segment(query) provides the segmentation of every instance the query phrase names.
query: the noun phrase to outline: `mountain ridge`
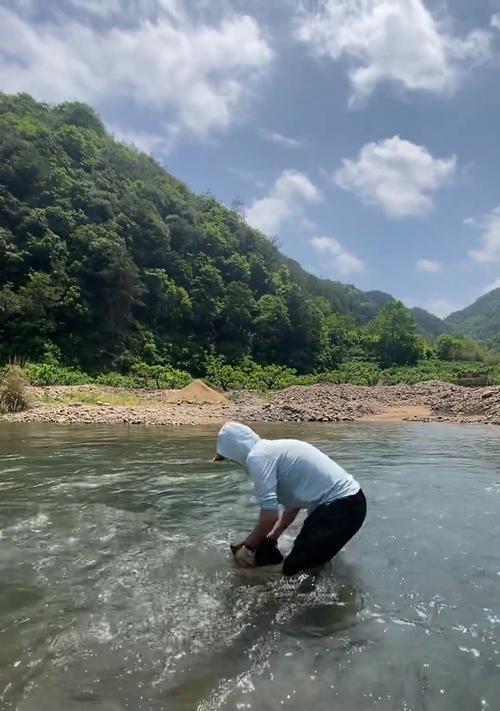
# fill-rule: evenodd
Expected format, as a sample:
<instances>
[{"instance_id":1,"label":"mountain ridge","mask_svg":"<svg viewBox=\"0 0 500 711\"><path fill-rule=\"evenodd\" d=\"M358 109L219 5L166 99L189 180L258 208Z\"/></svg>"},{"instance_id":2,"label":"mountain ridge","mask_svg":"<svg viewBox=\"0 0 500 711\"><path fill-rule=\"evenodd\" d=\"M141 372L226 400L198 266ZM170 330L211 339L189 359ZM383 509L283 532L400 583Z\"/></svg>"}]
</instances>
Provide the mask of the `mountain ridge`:
<instances>
[{"instance_id":1,"label":"mountain ridge","mask_svg":"<svg viewBox=\"0 0 500 711\"><path fill-rule=\"evenodd\" d=\"M362 291L355 286L314 276L279 251L273 241L248 225L240 214L210 196L196 194L147 155L114 139L106 130L98 115L84 103L70 102L54 106L40 103L28 95L0 95L0 359L19 357L32 360L55 357L91 370L97 367L126 371L138 359L167 362L199 372L208 355L218 354L232 363L249 356L258 362L283 364L304 372L333 367L354 348L356 358L370 357L370 333L359 328L371 322L395 298L380 290ZM432 339L453 326L418 307L412 311L421 333Z\"/></svg>"},{"instance_id":2,"label":"mountain ridge","mask_svg":"<svg viewBox=\"0 0 500 711\"><path fill-rule=\"evenodd\" d=\"M447 316L443 321L454 330L484 341L496 343L497 347L500 346L500 287L492 290L481 296L468 306Z\"/></svg>"}]
</instances>

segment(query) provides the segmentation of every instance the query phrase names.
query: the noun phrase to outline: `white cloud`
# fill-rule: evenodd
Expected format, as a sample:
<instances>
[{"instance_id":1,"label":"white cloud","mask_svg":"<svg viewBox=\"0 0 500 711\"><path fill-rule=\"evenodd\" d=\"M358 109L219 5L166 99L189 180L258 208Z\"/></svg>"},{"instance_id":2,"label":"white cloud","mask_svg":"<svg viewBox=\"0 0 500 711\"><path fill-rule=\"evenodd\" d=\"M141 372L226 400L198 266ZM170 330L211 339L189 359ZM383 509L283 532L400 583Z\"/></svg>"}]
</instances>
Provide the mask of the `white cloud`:
<instances>
[{"instance_id":1,"label":"white cloud","mask_svg":"<svg viewBox=\"0 0 500 711\"><path fill-rule=\"evenodd\" d=\"M362 101L370 96L380 82L390 82L409 90L426 90L440 95L453 93L463 74L471 64L485 62L490 56L491 32L476 29L462 38L453 34L450 29L451 22L437 22L421 0L317 0L314 10L302 12L296 20L295 37L308 45L314 54L336 61L347 58L352 89L351 103Z\"/></svg>"},{"instance_id":2,"label":"white cloud","mask_svg":"<svg viewBox=\"0 0 500 711\"><path fill-rule=\"evenodd\" d=\"M315 222L304 216L300 219L299 223L300 227L305 230L312 231L312 230L316 230L317 226Z\"/></svg>"},{"instance_id":3,"label":"white cloud","mask_svg":"<svg viewBox=\"0 0 500 711\"><path fill-rule=\"evenodd\" d=\"M333 237L322 236L318 236L310 239L310 244L315 250L328 257L333 268L342 275L346 276L352 273L359 273L364 271L365 267L364 263L358 258L349 252Z\"/></svg>"},{"instance_id":4,"label":"white cloud","mask_svg":"<svg viewBox=\"0 0 500 711\"><path fill-rule=\"evenodd\" d=\"M441 264L437 261L426 259L418 259L416 263L416 267L417 271L431 273L437 273L441 271Z\"/></svg>"},{"instance_id":5,"label":"white cloud","mask_svg":"<svg viewBox=\"0 0 500 711\"><path fill-rule=\"evenodd\" d=\"M469 251L469 255L473 261L480 263L493 263L500 262L500 205L480 221L480 225L483 231L481 239L482 243L480 247Z\"/></svg>"},{"instance_id":6,"label":"white cloud","mask_svg":"<svg viewBox=\"0 0 500 711\"><path fill-rule=\"evenodd\" d=\"M456 165L455 155L445 159L434 158L426 148L394 136L390 139L369 143L362 147L357 160L344 159L342 168L336 171L334 179L339 186L360 196L365 203L379 206L389 218L399 218L413 216L422 216L430 212L433 206L431 193L441 187L454 172Z\"/></svg>"},{"instance_id":7,"label":"white cloud","mask_svg":"<svg viewBox=\"0 0 500 711\"><path fill-rule=\"evenodd\" d=\"M489 292L490 291L500 288L500 277L496 279L496 280L485 287L482 293L483 295Z\"/></svg>"},{"instance_id":8,"label":"white cloud","mask_svg":"<svg viewBox=\"0 0 500 711\"><path fill-rule=\"evenodd\" d=\"M254 201L245 211L246 221L252 226L269 235L274 235L281 224L290 217L301 213L302 206L307 203L316 202L321 199L321 193L305 174L292 170L284 170L276 180L268 196Z\"/></svg>"},{"instance_id":9,"label":"white cloud","mask_svg":"<svg viewBox=\"0 0 500 711\"><path fill-rule=\"evenodd\" d=\"M167 129L162 134L143 131L138 131L126 129L116 126L109 126L111 133L120 141L127 144L132 145L138 149L150 155L160 152L161 153L168 151L171 146L171 143L168 137L169 134Z\"/></svg>"},{"instance_id":10,"label":"white cloud","mask_svg":"<svg viewBox=\"0 0 500 711\"><path fill-rule=\"evenodd\" d=\"M263 139L271 142L276 143L292 148L296 148L302 146L302 141L291 137L286 136L278 132L270 131L266 129L260 129L259 132Z\"/></svg>"},{"instance_id":11,"label":"white cloud","mask_svg":"<svg viewBox=\"0 0 500 711\"><path fill-rule=\"evenodd\" d=\"M121 0L69 0L70 4L77 9L103 18L119 13L122 9L122 5Z\"/></svg>"},{"instance_id":12,"label":"white cloud","mask_svg":"<svg viewBox=\"0 0 500 711\"><path fill-rule=\"evenodd\" d=\"M491 21L490 22L491 26L500 31L500 13L496 13L491 17Z\"/></svg>"},{"instance_id":13,"label":"white cloud","mask_svg":"<svg viewBox=\"0 0 500 711\"><path fill-rule=\"evenodd\" d=\"M272 61L273 53L256 20L249 16L233 14L222 17L210 24L190 19L185 13L161 12L152 20L139 14L132 24L132 15L127 15L128 23L99 27L60 13L44 24L32 24L16 12L0 7L0 85L6 93L25 91L42 100L58 102L69 99L82 99L101 108L114 100L126 100L130 105L158 112L169 125L171 136L183 131L202 139L216 131L227 129L250 97L256 84ZM97 6L93 1L89 8Z\"/></svg>"}]
</instances>

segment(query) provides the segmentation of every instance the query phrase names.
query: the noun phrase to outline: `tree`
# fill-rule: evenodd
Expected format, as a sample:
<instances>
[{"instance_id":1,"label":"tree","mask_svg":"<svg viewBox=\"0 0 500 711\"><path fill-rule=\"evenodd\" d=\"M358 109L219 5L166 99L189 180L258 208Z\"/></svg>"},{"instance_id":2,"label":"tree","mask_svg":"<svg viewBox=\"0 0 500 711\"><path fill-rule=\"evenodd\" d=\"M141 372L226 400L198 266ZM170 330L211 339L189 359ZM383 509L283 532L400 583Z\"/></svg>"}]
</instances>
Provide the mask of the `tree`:
<instances>
[{"instance_id":1,"label":"tree","mask_svg":"<svg viewBox=\"0 0 500 711\"><path fill-rule=\"evenodd\" d=\"M421 349L419 339L416 333L416 321L410 311L400 302L396 301L386 305L374 322L371 330L377 341L376 349L381 367L389 367L393 365L408 365L415 364L421 355Z\"/></svg>"},{"instance_id":2,"label":"tree","mask_svg":"<svg viewBox=\"0 0 500 711\"><path fill-rule=\"evenodd\" d=\"M454 336L443 334L437 338L434 344L435 353L438 359L445 361L475 361L482 362L488 360L490 356L485 346L479 343L472 338L467 336Z\"/></svg>"},{"instance_id":3,"label":"tree","mask_svg":"<svg viewBox=\"0 0 500 711\"><path fill-rule=\"evenodd\" d=\"M291 324L287 306L282 297L268 294L260 298L257 304L257 314L254 320L254 328L255 334L254 339L253 352L255 359L266 364L287 363L287 345L291 330Z\"/></svg>"},{"instance_id":4,"label":"tree","mask_svg":"<svg viewBox=\"0 0 500 711\"><path fill-rule=\"evenodd\" d=\"M231 362L239 362L244 356L249 354L252 340L252 323L254 315L257 309L257 305L251 290L246 284L235 281L228 284L225 292L224 301L217 326L218 334L216 342L219 352L226 356Z\"/></svg>"}]
</instances>

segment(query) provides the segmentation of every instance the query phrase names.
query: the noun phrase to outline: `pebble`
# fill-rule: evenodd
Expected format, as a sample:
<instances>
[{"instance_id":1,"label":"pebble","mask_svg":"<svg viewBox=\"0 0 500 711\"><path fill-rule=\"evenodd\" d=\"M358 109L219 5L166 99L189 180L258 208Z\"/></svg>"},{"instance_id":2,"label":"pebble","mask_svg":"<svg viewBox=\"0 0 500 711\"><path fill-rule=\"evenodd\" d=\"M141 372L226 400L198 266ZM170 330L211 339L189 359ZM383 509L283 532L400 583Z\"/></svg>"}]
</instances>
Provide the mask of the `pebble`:
<instances>
[{"instance_id":1,"label":"pebble","mask_svg":"<svg viewBox=\"0 0 500 711\"><path fill-rule=\"evenodd\" d=\"M413 385L377 386L362 386L324 383L307 386L294 386L267 395L265 400L254 392L237 393L232 401L225 404L201 404L173 403L168 401L169 391L127 391L109 388L112 393L132 394L142 399L144 404L131 406L112 405L99 401L95 406L76 402L69 405L57 404L38 404L25 411L4 416L4 420L28 422L151 425L175 425L217 423L230 419L252 422L264 421L277 422L324 422L354 421L360 418L378 414L393 408L420 406L428 408L427 415L409 414L408 420L428 422L476 422L500 425L500 386L476 388L469 388L439 381L429 381ZM68 395L72 386L32 388L33 400L42 393L55 398ZM83 386L74 386L75 390L81 390Z\"/></svg>"}]
</instances>

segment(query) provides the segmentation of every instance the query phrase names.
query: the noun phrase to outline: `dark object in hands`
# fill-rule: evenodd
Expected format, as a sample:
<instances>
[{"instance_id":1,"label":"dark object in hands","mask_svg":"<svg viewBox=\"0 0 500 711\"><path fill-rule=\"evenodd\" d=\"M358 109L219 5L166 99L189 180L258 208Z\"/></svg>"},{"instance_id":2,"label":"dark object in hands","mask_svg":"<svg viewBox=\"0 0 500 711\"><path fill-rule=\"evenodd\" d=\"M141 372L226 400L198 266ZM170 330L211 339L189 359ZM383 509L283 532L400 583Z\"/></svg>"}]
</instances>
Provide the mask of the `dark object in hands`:
<instances>
[{"instance_id":1,"label":"dark object in hands","mask_svg":"<svg viewBox=\"0 0 500 711\"><path fill-rule=\"evenodd\" d=\"M276 542L269 539L266 539L255 548L255 567L273 565L277 565L283 561L283 557L278 548ZM241 543L239 544L231 544L230 547L233 555L245 544Z\"/></svg>"}]
</instances>

